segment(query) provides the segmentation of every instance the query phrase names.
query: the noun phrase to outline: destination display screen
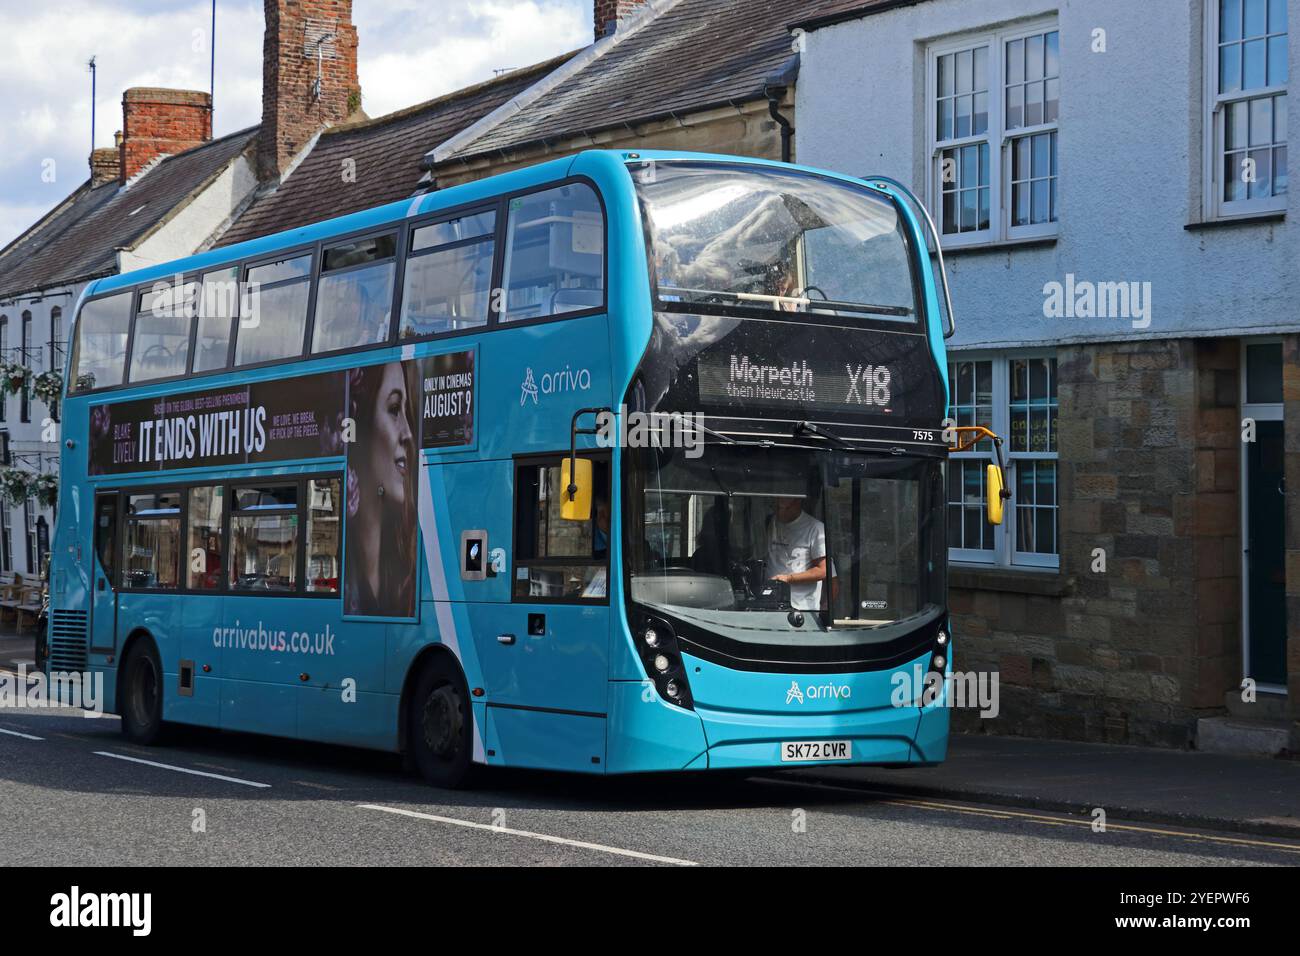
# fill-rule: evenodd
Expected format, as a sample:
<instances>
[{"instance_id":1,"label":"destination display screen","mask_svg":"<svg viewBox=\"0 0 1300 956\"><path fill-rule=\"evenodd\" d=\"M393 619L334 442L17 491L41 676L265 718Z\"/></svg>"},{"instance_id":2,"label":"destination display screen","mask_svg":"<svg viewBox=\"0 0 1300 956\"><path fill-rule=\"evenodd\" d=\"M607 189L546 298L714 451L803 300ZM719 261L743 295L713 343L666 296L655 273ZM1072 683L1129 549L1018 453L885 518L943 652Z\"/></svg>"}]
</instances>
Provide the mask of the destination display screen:
<instances>
[{"instance_id":1,"label":"destination display screen","mask_svg":"<svg viewBox=\"0 0 1300 956\"><path fill-rule=\"evenodd\" d=\"M904 385L890 365L812 357L773 362L746 349L714 350L701 356L698 364L700 401L703 405L723 404L743 407L753 405L823 410L834 413L846 410L870 410L880 414L891 414L895 390Z\"/></svg>"},{"instance_id":2,"label":"destination display screen","mask_svg":"<svg viewBox=\"0 0 1300 956\"><path fill-rule=\"evenodd\" d=\"M794 423L805 421L844 426L840 433L855 440L940 446L942 423L946 413L943 379L925 333L819 324L811 315L795 319L767 320L719 315L658 312L654 336L642 367L647 399L655 410L699 413L729 424L712 426L730 432L789 437Z\"/></svg>"}]
</instances>

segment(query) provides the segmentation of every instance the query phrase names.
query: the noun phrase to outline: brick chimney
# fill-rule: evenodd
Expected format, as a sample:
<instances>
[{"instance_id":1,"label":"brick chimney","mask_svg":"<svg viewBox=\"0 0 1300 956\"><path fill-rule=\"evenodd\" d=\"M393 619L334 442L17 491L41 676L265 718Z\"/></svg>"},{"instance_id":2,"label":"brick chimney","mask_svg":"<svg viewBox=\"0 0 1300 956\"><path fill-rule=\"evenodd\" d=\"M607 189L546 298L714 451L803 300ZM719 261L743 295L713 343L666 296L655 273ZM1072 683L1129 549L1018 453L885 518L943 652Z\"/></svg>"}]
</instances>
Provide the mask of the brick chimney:
<instances>
[{"instance_id":1,"label":"brick chimney","mask_svg":"<svg viewBox=\"0 0 1300 956\"><path fill-rule=\"evenodd\" d=\"M360 111L360 87L357 68L358 36L352 21L352 0L264 0L265 22L263 65L263 117L258 146L258 173L261 180L277 180L315 133L328 125L339 124Z\"/></svg>"},{"instance_id":2,"label":"brick chimney","mask_svg":"<svg viewBox=\"0 0 1300 956\"><path fill-rule=\"evenodd\" d=\"M645 0L594 0L594 33L597 40L610 34L630 15L645 4Z\"/></svg>"},{"instance_id":3,"label":"brick chimney","mask_svg":"<svg viewBox=\"0 0 1300 956\"><path fill-rule=\"evenodd\" d=\"M122 181L129 180L160 155L178 153L212 139L210 94L204 92L151 88L133 88L125 91L123 98L123 128L120 146Z\"/></svg>"},{"instance_id":4,"label":"brick chimney","mask_svg":"<svg viewBox=\"0 0 1300 956\"><path fill-rule=\"evenodd\" d=\"M92 188L111 182L121 182L121 157L120 146L93 149L89 160Z\"/></svg>"}]
</instances>

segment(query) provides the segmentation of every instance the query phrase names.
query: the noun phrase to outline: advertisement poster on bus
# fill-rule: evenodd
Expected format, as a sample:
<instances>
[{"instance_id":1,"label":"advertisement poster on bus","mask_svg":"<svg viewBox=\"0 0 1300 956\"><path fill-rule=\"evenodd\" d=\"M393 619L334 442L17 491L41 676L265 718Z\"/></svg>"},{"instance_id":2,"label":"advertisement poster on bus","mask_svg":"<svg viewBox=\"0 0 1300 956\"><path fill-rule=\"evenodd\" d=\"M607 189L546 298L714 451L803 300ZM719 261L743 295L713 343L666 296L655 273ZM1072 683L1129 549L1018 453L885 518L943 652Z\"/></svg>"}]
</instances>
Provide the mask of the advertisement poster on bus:
<instances>
[{"instance_id":1,"label":"advertisement poster on bus","mask_svg":"<svg viewBox=\"0 0 1300 956\"><path fill-rule=\"evenodd\" d=\"M416 362L392 362L352 370L348 376L347 410L355 428L347 447L347 478L345 536L344 614L402 618L414 616L417 586L418 478L420 367Z\"/></svg>"},{"instance_id":2,"label":"advertisement poster on bus","mask_svg":"<svg viewBox=\"0 0 1300 956\"><path fill-rule=\"evenodd\" d=\"M93 406L90 413L89 474L98 475L251 464L335 456L342 453L340 397L344 386L344 373L333 372L243 384Z\"/></svg>"}]
</instances>

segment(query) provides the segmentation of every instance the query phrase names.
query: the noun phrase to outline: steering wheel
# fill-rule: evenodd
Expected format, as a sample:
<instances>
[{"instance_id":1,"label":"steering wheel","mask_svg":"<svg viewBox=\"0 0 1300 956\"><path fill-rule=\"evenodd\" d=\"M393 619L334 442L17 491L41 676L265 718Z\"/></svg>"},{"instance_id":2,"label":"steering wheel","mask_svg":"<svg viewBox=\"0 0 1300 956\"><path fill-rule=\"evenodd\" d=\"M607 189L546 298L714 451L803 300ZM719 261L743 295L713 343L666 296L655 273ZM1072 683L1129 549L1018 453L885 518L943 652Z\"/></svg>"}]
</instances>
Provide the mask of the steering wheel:
<instances>
[{"instance_id":1,"label":"steering wheel","mask_svg":"<svg viewBox=\"0 0 1300 956\"><path fill-rule=\"evenodd\" d=\"M800 291L799 295L803 296L807 296L809 292L815 291L820 294L823 301L829 301L829 296L819 287L815 285L810 285L805 287Z\"/></svg>"},{"instance_id":2,"label":"steering wheel","mask_svg":"<svg viewBox=\"0 0 1300 956\"><path fill-rule=\"evenodd\" d=\"M164 356L168 358L172 357L172 351L160 342L147 348L141 358L148 358L156 353L161 352Z\"/></svg>"},{"instance_id":3,"label":"steering wheel","mask_svg":"<svg viewBox=\"0 0 1300 956\"><path fill-rule=\"evenodd\" d=\"M695 574L696 572L694 568L678 565L666 565L661 568L662 571L670 573L682 573Z\"/></svg>"}]
</instances>

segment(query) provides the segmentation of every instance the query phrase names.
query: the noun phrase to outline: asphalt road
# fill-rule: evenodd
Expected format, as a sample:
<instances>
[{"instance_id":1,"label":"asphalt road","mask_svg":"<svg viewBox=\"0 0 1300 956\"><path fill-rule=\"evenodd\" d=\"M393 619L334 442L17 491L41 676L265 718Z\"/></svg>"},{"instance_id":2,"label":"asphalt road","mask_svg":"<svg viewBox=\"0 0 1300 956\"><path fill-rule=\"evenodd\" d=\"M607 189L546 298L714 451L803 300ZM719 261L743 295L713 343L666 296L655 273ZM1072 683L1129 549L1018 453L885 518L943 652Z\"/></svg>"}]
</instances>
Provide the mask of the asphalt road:
<instances>
[{"instance_id":1,"label":"asphalt road","mask_svg":"<svg viewBox=\"0 0 1300 956\"><path fill-rule=\"evenodd\" d=\"M607 779L516 771L491 774L478 792L434 790L405 772L396 756L210 731L187 731L167 746L143 749L123 742L117 719L7 709L0 712L0 825L6 835L3 862L32 865L313 865L752 865L959 864L989 866L1048 864L1087 866L1243 864L1294 865L1300 862L1300 842L1109 820L1106 833L1095 833L1085 818L820 785L769 775L741 780L688 776Z\"/></svg>"}]
</instances>

